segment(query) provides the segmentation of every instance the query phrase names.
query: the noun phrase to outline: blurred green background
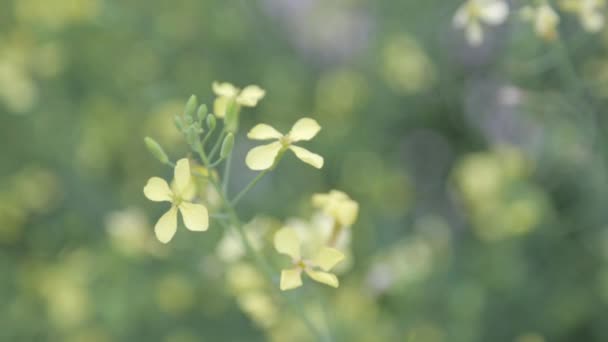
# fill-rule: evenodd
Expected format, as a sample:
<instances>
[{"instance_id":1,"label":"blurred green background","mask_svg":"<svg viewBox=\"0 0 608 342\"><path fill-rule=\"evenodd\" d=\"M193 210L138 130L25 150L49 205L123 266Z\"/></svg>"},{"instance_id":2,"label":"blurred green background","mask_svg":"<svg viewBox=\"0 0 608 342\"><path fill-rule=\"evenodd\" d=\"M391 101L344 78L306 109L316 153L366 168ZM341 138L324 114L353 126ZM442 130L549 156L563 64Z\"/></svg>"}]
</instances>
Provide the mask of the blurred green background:
<instances>
[{"instance_id":1,"label":"blurred green background","mask_svg":"<svg viewBox=\"0 0 608 342\"><path fill-rule=\"evenodd\" d=\"M312 193L342 189L361 204L359 221L353 226L352 266L341 275L340 289L319 289L314 297L322 299L335 341L406 341L410 342L473 341L607 341L608 279L608 172L606 101L608 94L608 33L585 33L575 17L562 17L559 41L547 44L536 37L529 25L516 19L489 32L485 43L476 49L467 45L461 32L452 29L450 20L460 1L268 0L215 1L189 0L0 0L0 341L308 341L300 322L288 314L260 313L258 301L242 301L230 280L231 268L218 257L216 247L224 232L218 224L198 235L180 228L173 242L165 246L154 240L153 225L165 207L146 201L141 190L149 176L171 177L171 170L159 164L145 149L143 136L154 136L175 159L189 152L172 121L192 93L209 105L213 102L212 81L228 81L240 86L257 83L268 92L256 109L243 109L241 128L247 129L262 121L284 130L303 115L315 118L324 128L309 148L325 157L326 165L320 172L289 157L243 200L240 211L247 220L259 214L274 223L309 214ZM231 191L236 192L255 175L244 166L244 156L253 143L238 136ZM308 283L303 292L320 286Z\"/></svg>"}]
</instances>

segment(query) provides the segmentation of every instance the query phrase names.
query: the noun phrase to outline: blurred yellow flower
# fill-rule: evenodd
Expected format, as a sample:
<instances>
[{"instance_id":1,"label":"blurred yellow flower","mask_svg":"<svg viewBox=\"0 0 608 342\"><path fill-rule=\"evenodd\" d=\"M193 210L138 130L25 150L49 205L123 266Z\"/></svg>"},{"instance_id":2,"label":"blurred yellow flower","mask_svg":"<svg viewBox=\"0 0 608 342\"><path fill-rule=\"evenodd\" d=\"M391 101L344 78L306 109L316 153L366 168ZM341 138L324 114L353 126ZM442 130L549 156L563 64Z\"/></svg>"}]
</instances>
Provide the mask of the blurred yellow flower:
<instances>
[{"instance_id":1,"label":"blurred yellow flower","mask_svg":"<svg viewBox=\"0 0 608 342\"><path fill-rule=\"evenodd\" d=\"M541 38L548 41L552 41L556 39L558 35L557 27L560 21L560 17L552 7L547 2L543 2L537 7L526 6L521 10L521 14L524 20L527 20L533 22L535 32Z\"/></svg>"},{"instance_id":2,"label":"blurred yellow flower","mask_svg":"<svg viewBox=\"0 0 608 342\"><path fill-rule=\"evenodd\" d=\"M250 85L241 90L230 83L225 82L221 83L217 82L213 82L212 86L213 90L217 97L214 103L214 110L216 117L225 118L227 108L230 102L234 100L239 105L247 107L255 107L259 101L265 96L265 90L256 85Z\"/></svg>"},{"instance_id":3,"label":"blurred yellow flower","mask_svg":"<svg viewBox=\"0 0 608 342\"><path fill-rule=\"evenodd\" d=\"M467 0L457 11L453 19L453 25L458 28L465 30L466 38L470 44L476 46L481 44L483 40L483 36L482 23L495 26L503 23L506 19L509 13L509 8L506 2L502 0Z\"/></svg>"},{"instance_id":4,"label":"blurred yellow flower","mask_svg":"<svg viewBox=\"0 0 608 342\"><path fill-rule=\"evenodd\" d=\"M309 118L302 118L295 123L288 134L284 135L269 125L265 124L259 124L252 128L247 135L248 138L255 140L262 140L277 139L272 143L256 147L250 150L246 157L246 163L249 168L253 170L265 170L271 168L274 164L276 157L281 153L289 149L302 161L318 169L322 168L324 161L323 157L311 152L306 149L292 145L294 142L311 140L321 129L320 125L313 119Z\"/></svg>"},{"instance_id":5,"label":"blurred yellow flower","mask_svg":"<svg viewBox=\"0 0 608 342\"><path fill-rule=\"evenodd\" d=\"M286 227L278 230L274 237L274 245L276 250L280 253L290 256L294 267L289 269L285 269L281 271L280 289L283 291L296 288L302 285L301 273L304 271L311 278L316 281L336 288L340 285L337 278L334 274L329 272L333 267L344 259L343 253L335 249L327 247L322 248L313 259L303 259L301 255L301 248L300 241L295 230L291 228Z\"/></svg>"},{"instance_id":6,"label":"blurred yellow flower","mask_svg":"<svg viewBox=\"0 0 608 342\"><path fill-rule=\"evenodd\" d=\"M195 204L191 202L194 196L191 185L191 178L190 167L188 159L184 158L179 160L176 164L174 172L174 186L170 188L166 181L158 177L153 177L149 179L144 189L145 196L152 201L159 202L166 201L172 204L171 208L160 218L155 226L155 232L159 241L166 243L170 241L176 232L177 226L177 214L178 208L181 213L186 228L192 231L204 231L208 229L208 212L206 206L199 204Z\"/></svg>"},{"instance_id":7,"label":"blurred yellow flower","mask_svg":"<svg viewBox=\"0 0 608 342\"><path fill-rule=\"evenodd\" d=\"M332 190L328 193L323 193L313 194L312 201L313 206L320 209L327 215L333 218L340 226L347 227L352 225L356 220L358 215L359 207L358 203L350 198L346 193L338 190Z\"/></svg>"},{"instance_id":8,"label":"blurred yellow flower","mask_svg":"<svg viewBox=\"0 0 608 342\"><path fill-rule=\"evenodd\" d=\"M564 0L560 3L565 11L576 13L579 17L581 24L586 31L593 33L599 32L604 27L605 21L604 12L606 5L606 0Z\"/></svg>"}]
</instances>

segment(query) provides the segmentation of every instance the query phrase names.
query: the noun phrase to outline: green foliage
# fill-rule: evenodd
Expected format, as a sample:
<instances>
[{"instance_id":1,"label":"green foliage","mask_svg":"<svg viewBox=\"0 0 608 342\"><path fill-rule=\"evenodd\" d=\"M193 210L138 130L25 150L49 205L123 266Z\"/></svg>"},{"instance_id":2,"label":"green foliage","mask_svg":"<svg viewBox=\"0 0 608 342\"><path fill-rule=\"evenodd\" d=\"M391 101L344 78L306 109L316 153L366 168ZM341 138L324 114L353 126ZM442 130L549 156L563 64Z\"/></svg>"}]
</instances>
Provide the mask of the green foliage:
<instances>
[{"instance_id":1,"label":"green foliage","mask_svg":"<svg viewBox=\"0 0 608 342\"><path fill-rule=\"evenodd\" d=\"M214 216L207 232L198 234L180 228L170 244L160 244L154 237L154 222L166 209L145 199L141 189L152 175L172 179L172 169L161 164L191 154L189 146L203 145L215 161L232 151L233 174L227 192L236 194L257 175L245 168L245 153L258 144L221 132L211 82L227 80L239 86L258 83L268 94L255 108L243 108L234 100L227 101L224 120L243 133L260 121L286 128L304 115L316 119L324 129L309 147L326 158L322 173L288 155L238 203L249 234L263 246L271 245L272 233L285 224L309 231L326 221L311 213L310 195L341 188L360 204L359 220L352 228L352 249L340 274L340 289L326 289L306 281L300 292L306 312L337 341L480 342L607 341L608 331L603 319L608 303L607 155L608 151L606 31L592 33L594 13L583 12L580 0L563 7L550 0L560 18L558 25L553 17L539 33L532 17L519 20L517 7L504 25L484 25L483 41L477 48L467 43L465 33L451 24L461 1L219 1L3 0L0 15L0 295L1 341L311 341L308 331L292 310L267 304L275 301L241 252ZM192 165L193 172L208 175L196 186L208 191L210 213L220 206L206 182L222 179L200 165ZM270 247L260 251L278 271L285 263ZM192 98L184 109L184 101L194 92L209 108Z\"/></svg>"}]
</instances>

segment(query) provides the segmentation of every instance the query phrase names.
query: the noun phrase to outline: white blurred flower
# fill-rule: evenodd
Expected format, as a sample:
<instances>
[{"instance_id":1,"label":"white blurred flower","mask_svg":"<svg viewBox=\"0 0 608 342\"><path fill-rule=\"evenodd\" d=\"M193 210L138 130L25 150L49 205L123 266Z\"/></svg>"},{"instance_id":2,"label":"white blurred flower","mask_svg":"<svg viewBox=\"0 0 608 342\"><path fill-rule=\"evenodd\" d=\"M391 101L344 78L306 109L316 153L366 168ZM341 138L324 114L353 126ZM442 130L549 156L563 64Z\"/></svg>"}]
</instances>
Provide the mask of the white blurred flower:
<instances>
[{"instance_id":1,"label":"white blurred flower","mask_svg":"<svg viewBox=\"0 0 608 342\"><path fill-rule=\"evenodd\" d=\"M506 2L502 0L468 0L458 8L453 19L453 25L457 28L465 30L466 38L471 45L477 46L481 44L483 40L483 31L482 24L494 26L502 24L506 19L509 13L509 8Z\"/></svg>"},{"instance_id":2,"label":"white blurred flower","mask_svg":"<svg viewBox=\"0 0 608 342\"><path fill-rule=\"evenodd\" d=\"M527 20L533 22L535 33L544 40L551 41L555 40L558 35L557 27L560 21L560 17L552 7L546 2L544 2L535 7L529 6L522 7L521 14L524 20Z\"/></svg>"},{"instance_id":3,"label":"white blurred flower","mask_svg":"<svg viewBox=\"0 0 608 342\"><path fill-rule=\"evenodd\" d=\"M564 0L561 4L564 10L577 14L582 25L585 30L592 33L597 33L605 26L605 18L604 11L606 7L606 0Z\"/></svg>"}]
</instances>

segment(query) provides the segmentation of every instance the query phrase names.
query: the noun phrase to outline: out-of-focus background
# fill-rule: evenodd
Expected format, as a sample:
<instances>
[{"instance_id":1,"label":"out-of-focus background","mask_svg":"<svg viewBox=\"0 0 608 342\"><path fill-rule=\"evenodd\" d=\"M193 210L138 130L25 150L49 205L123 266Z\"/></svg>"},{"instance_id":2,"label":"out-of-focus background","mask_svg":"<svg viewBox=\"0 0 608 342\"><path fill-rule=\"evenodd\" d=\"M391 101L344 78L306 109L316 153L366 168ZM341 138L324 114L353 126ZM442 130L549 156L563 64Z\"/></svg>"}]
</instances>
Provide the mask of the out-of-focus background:
<instances>
[{"instance_id":1,"label":"out-of-focus background","mask_svg":"<svg viewBox=\"0 0 608 342\"><path fill-rule=\"evenodd\" d=\"M165 246L154 239L153 225L166 207L146 200L141 190L149 176L171 177L171 170L159 164L144 148L143 136L154 136L174 159L189 153L172 120L192 93L208 104L212 103L211 81L230 81L237 85L258 84L268 92L256 109L242 109L243 130L263 121L283 130L304 115L317 119L324 129L307 147L325 157L326 165L320 172L289 156L239 206L243 216L274 227L297 217L309 219L311 194L340 188L360 203L359 221L352 227L352 256L337 291L307 282L301 291L315 291L335 341L505 341L528 342L608 340L605 315L608 308L608 166L606 106L608 74L608 32L585 32L574 14L561 17L558 40L546 42L535 35L531 24L513 16L503 25L484 28L484 42L476 48L468 44L462 31L453 28L452 18L461 1L267 0L252 1L150 0L0 0L0 341L310 341L296 317L268 303L268 297L238 295L255 278L245 264L226 264L218 249L224 230L213 224L207 233L191 233L180 227L174 240ZM244 166L244 155L253 144L241 135L237 138L233 192L255 176Z\"/></svg>"}]
</instances>

